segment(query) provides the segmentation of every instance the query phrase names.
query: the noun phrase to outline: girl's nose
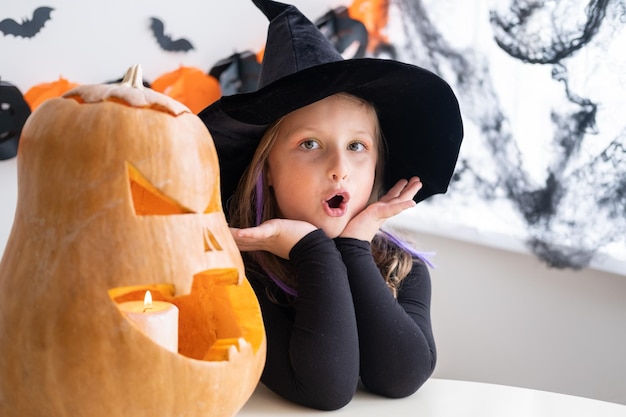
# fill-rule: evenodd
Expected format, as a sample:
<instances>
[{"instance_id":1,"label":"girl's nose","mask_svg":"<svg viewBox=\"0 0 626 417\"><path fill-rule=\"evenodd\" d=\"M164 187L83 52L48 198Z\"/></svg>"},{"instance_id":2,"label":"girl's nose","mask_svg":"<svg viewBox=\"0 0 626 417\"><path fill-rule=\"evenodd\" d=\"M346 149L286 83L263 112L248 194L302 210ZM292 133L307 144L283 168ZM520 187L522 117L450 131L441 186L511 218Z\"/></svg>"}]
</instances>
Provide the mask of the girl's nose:
<instances>
[{"instance_id":1,"label":"girl's nose","mask_svg":"<svg viewBox=\"0 0 626 417\"><path fill-rule=\"evenodd\" d=\"M339 181L348 179L349 169L349 164L344 155L340 152L335 152L331 157L329 172L329 177L334 181Z\"/></svg>"}]
</instances>

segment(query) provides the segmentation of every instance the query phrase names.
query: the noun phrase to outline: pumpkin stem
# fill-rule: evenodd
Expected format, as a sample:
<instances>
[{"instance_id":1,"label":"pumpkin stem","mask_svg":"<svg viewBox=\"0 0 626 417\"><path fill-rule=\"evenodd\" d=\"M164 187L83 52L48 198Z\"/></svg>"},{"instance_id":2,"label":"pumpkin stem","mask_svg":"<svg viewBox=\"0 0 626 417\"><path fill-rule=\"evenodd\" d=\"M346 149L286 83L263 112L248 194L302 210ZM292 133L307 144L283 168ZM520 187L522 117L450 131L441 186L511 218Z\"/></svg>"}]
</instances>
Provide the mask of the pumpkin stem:
<instances>
[{"instance_id":1,"label":"pumpkin stem","mask_svg":"<svg viewBox=\"0 0 626 417\"><path fill-rule=\"evenodd\" d=\"M142 66L138 64L135 64L128 69L121 83L121 85L140 89L144 89L143 82Z\"/></svg>"}]
</instances>

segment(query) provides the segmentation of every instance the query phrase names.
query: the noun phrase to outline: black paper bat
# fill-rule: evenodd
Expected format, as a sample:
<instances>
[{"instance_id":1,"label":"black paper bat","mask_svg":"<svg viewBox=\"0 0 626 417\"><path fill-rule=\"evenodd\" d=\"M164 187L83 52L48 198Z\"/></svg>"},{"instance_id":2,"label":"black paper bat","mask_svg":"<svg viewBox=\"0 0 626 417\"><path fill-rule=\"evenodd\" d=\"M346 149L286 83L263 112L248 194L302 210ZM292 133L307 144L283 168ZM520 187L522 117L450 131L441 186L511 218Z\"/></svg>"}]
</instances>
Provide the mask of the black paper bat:
<instances>
[{"instance_id":1,"label":"black paper bat","mask_svg":"<svg viewBox=\"0 0 626 417\"><path fill-rule=\"evenodd\" d=\"M50 7L39 7L33 11L33 19L23 19L21 23L16 22L14 19L8 18L0 21L0 30L5 35L13 35L17 37L30 38L36 35L43 27L48 20L50 20L50 14L54 9Z\"/></svg>"},{"instance_id":2,"label":"black paper bat","mask_svg":"<svg viewBox=\"0 0 626 417\"><path fill-rule=\"evenodd\" d=\"M180 39L174 40L168 35L164 34L164 24L159 18L151 17L151 28L154 35L160 47L165 51L186 52L193 49L193 45L186 39L182 38Z\"/></svg>"}]
</instances>

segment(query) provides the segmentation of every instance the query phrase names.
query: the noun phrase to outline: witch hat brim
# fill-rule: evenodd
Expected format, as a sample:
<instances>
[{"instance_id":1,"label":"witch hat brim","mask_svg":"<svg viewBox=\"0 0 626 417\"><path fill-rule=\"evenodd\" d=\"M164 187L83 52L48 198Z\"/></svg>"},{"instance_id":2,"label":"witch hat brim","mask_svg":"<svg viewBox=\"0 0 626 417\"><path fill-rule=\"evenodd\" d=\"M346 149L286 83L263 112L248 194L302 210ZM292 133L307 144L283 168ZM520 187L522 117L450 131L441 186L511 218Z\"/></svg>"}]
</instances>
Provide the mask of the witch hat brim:
<instances>
[{"instance_id":1,"label":"witch hat brim","mask_svg":"<svg viewBox=\"0 0 626 417\"><path fill-rule=\"evenodd\" d=\"M424 186L415 197L416 203L435 194L446 192L455 167L463 134L463 128L458 102L449 85L434 73L416 66L396 61L368 58L344 60L314 24L301 14L294 6L272 1L253 0L270 21L264 57L261 69L258 89L252 92L225 96L198 114L213 136L221 166L221 188L223 203L233 194L240 178L247 167L264 132L269 125L290 112L340 92L350 93L371 102L376 109L387 147L383 182L387 190L400 179L419 176Z\"/></svg>"}]
</instances>

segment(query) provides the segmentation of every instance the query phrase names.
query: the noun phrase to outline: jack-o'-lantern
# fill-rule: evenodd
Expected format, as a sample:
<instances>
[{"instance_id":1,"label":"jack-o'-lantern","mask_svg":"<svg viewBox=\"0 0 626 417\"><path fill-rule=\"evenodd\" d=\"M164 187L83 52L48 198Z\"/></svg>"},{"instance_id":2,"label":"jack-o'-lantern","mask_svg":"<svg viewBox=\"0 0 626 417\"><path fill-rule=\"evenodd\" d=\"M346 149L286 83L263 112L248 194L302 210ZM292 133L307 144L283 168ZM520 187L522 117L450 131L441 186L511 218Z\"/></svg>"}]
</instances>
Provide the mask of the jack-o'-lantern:
<instances>
[{"instance_id":1,"label":"jack-o'-lantern","mask_svg":"<svg viewBox=\"0 0 626 417\"><path fill-rule=\"evenodd\" d=\"M232 416L244 405L257 384L265 361L265 333L257 300L244 274L243 264L221 209L218 162L211 136L202 122L181 103L141 85L141 75L134 67L121 84L79 86L61 97L45 101L28 119L23 129L18 156L18 199L13 227L0 266L0 415L4 417ZM178 354L162 347L140 331L121 313L118 302L142 296L149 289L155 298L175 304L179 310Z\"/></svg>"}]
</instances>

